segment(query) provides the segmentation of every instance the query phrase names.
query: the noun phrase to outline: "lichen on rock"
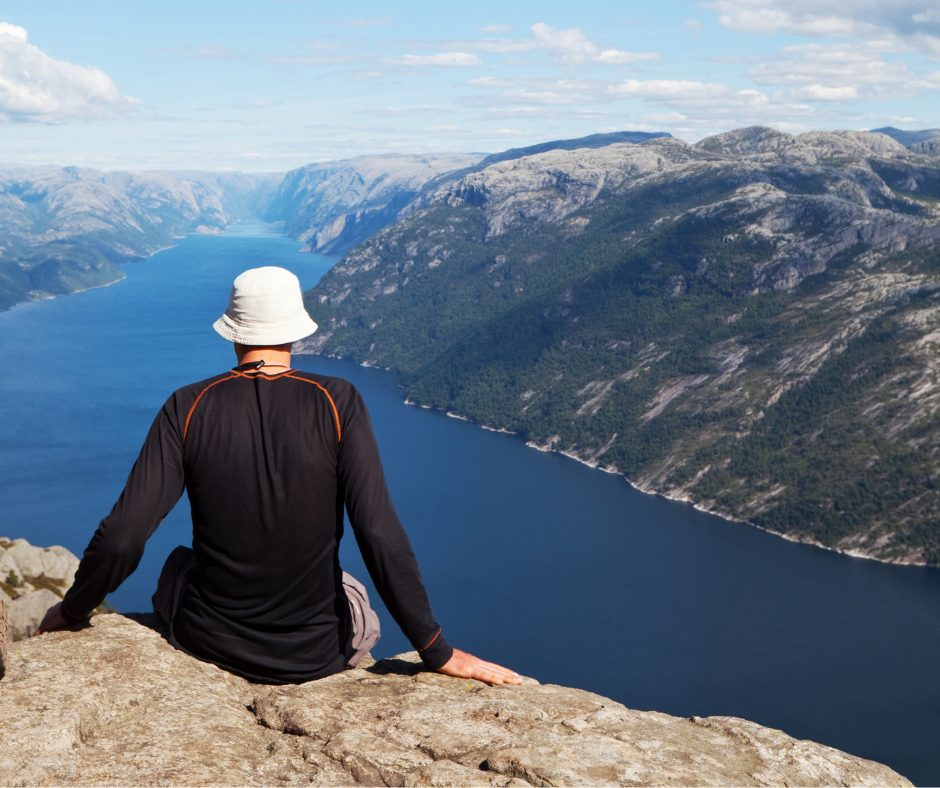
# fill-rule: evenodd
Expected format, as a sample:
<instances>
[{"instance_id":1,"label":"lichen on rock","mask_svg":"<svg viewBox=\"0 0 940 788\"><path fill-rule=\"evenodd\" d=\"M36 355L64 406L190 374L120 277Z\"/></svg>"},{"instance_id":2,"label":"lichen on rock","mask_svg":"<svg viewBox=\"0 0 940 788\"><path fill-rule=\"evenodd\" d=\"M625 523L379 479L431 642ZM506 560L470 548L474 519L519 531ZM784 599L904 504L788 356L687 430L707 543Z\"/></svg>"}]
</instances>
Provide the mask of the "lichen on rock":
<instances>
[{"instance_id":1,"label":"lichen on rock","mask_svg":"<svg viewBox=\"0 0 940 788\"><path fill-rule=\"evenodd\" d=\"M387 785L391 786L734 785L911 785L885 766L739 719L722 717L684 719L654 712L640 712L593 693L525 679L523 685L491 687L478 681L451 678L425 670L416 654L406 654L301 685L273 686L253 684L172 648L161 621L155 615L97 615L92 623L12 644L0 694L0 785Z\"/></svg>"}]
</instances>

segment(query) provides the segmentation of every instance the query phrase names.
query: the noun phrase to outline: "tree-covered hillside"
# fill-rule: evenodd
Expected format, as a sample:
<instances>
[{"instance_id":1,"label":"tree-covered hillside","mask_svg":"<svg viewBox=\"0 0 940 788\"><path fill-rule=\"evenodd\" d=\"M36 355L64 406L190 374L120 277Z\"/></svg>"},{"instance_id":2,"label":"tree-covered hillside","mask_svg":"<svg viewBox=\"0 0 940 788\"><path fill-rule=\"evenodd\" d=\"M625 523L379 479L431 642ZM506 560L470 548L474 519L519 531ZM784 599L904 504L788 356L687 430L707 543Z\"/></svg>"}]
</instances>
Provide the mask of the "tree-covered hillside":
<instances>
[{"instance_id":1,"label":"tree-covered hillside","mask_svg":"<svg viewBox=\"0 0 940 788\"><path fill-rule=\"evenodd\" d=\"M912 153L882 134L814 133L797 138L763 129L746 129L689 146L673 139L579 151L555 151L495 165L442 188L416 214L384 230L352 252L307 295L308 309L322 328L302 350L338 355L399 371L408 396L623 474L643 489L694 500L707 508L797 538L895 561L940 563L938 372L940 368L940 160Z\"/></svg>"}]
</instances>

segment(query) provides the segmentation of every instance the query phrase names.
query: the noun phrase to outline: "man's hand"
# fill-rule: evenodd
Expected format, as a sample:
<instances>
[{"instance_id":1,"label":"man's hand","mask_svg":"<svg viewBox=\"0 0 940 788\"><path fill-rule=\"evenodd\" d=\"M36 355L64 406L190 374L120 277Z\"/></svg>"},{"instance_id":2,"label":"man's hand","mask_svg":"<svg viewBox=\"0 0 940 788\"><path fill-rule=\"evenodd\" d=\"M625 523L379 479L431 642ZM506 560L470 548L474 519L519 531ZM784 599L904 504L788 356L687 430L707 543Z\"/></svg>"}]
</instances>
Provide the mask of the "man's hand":
<instances>
[{"instance_id":1,"label":"man's hand","mask_svg":"<svg viewBox=\"0 0 940 788\"><path fill-rule=\"evenodd\" d=\"M36 631L34 632L33 637L39 636L45 632L68 626L68 622L63 617L61 613L62 603L60 602L49 608Z\"/></svg>"},{"instance_id":2,"label":"man's hand","mask_svg":"<svg viewBox=\"0 0 940 788\"><path fill-rule=\"evenodd\" d=\"M508 684L522 684L522 677L513 671L495 664L483 661L467 653L454 649L453 655L450 660L437 670L441 673L454 677L475 679L495 685Z\"/></svg>"}]
</instances>

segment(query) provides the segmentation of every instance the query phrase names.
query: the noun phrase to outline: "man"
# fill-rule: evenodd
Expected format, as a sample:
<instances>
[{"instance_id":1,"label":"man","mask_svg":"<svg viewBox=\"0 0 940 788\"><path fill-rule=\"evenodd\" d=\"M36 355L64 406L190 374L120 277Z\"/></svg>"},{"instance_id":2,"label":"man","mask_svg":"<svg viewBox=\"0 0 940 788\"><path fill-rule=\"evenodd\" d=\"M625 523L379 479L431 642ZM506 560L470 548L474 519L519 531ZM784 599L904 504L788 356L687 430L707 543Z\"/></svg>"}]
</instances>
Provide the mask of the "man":
<instances>
[{"instance_id":1,"label":"man","mask_svg":"<svg viewBox=\"0 0 940 788\"><path fill-rule=\"evenodd\" d=\"M378 638L378 626L363 588L339 569L338 554L345 508L369 573L388 609L427 666L444 674L501 684L522 682L517 673L451 648L434 619L413 553L389 497L368 413L356 389L346 381L291 369L291 345L318 328L304 310L298 278L282 268L266 267L246 271L235 280L228 308L213 328L234 344L238 365L231 371L175 391L157 415L120 498L94 534L64 601L49 609L36 634L82 621L137 568L146 541L186 489L193 514L193 549L177 548L165 563L153 605L169 626L171 642L188 653L256 682L299 683L329 675L355 664Z\"/></svg>"}]
</instances>

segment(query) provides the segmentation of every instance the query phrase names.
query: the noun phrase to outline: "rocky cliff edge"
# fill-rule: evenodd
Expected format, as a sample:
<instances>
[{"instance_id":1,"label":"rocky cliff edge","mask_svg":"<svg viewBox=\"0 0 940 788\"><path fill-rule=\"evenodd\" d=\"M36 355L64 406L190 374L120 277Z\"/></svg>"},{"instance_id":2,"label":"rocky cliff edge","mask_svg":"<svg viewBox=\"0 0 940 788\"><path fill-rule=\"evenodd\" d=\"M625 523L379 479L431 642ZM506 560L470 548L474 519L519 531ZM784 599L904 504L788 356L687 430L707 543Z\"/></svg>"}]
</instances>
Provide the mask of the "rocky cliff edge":
<instances>
[{"instance_id":1,"label":"rocky cliff edge","mask_svg":"<svg viewBox=\"0 0 940 788\"><path fill-rule=\"evenodd\" d=\"M299 686L256 686L171 648L155 615L97 615L90 624L11 644L0 692L0 785L372 785L376 786L749 785L911 785L885 766L739 719L724 717L682 719L655 712L638 712L589 692L525 680L524 685L495 687L424 671L415 654L407 654Z\"/></svg>"}]
</instances>

